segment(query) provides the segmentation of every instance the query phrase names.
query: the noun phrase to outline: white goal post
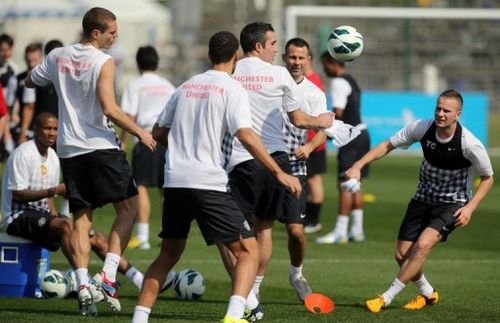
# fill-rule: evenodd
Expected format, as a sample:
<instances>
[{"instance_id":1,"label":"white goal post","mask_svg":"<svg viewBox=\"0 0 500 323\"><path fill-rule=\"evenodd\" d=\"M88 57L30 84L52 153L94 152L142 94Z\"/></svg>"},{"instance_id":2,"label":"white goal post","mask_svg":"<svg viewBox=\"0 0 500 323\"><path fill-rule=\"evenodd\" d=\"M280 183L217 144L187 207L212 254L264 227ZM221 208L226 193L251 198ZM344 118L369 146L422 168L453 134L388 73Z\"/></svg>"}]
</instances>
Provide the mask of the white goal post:
<instances>
[{"instance_id":1,"label":"white goal post","mask_svg":"<svg viewBox=\"0 0 500 323\"><path fill-rule=\"evenodd\" d=\"M322 17L367 18L390 19L402 19L406 18L417 19L436 19L449 20L453 19L484 20L495 20L500 19L500 9L480 9L458 8L424 8L406 7L402 8L388 7L372 7L332 6L288 6L285 11L286 35L286 40L297 36L297 26L299 17Z\"/></svg>"}]
</instances>

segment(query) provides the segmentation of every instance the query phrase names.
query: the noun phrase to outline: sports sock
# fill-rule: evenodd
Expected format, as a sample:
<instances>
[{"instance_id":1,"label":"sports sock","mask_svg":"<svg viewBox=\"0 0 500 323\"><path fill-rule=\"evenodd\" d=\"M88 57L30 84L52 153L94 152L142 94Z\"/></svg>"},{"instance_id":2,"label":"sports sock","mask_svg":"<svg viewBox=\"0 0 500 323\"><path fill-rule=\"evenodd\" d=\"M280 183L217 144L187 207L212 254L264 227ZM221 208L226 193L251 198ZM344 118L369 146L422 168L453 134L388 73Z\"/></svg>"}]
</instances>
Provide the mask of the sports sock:
<instances>
[{"instance_id":1,"label":"sports sock","mask_svg":"<svg viewBox=\"0 0 500 323\"><path fill-rule=\"evenodd\" d=\"M116 274L117 270L120 260L121 257L119 255L112 253L107 253L106 256L104 263L103 270L106 275L106 277L109 281L114 282L116 279Z\"/></svg>"},{"instance_id":2,"label":"sports sock","mask_svg":"<svg viewBox=\"0 0 500 323\"><path fill-rule=\"evenodd\" d=\"M132 323L147 323L149 318L150 312L151 314L151 309L143 306L136 305L135 308L132 320Z\"/></svg>"},{"instance_id":3,"label":"sports sock","mask_svg":"<svg viewBox=\"0 0 500 323\"><path fill-rule=\"evenodd\" d=\"M75 270L75 275L77 282L78 290L83 285L87 286L89 285L88 270L87 268L79 268Z\"/></svg>"},{"instance_id":4,"label":"sports sock","mask_svg":"<svg viewBox=\"0 0 500 323\"><path fill-rule=\"evenodd\" d=\"M351 225L351 233L355 235L358 235L363 233L363 213L364 215L363 209L355 209L351 211L352 222Z\"/></svg>"},{"instance_id":5,"label":"sports sock","mask_svg":"<svg viewBox=\"0 0 500 323\"><path fill-rule=\"evenodd\" d=\"M250 292L247 298L246 303L246 308L252 310L258 306L259 302L259 301L256 296L252 289Z\"/></svg>"},{"instance_id":6,"label":"sports sock","mask_svg":"<svg viewBox=\"0 0 500 323\"><path fill-rule=\"evenodd\" d=\"M383 298L384 298L385 306L387 306L391 303L395 296L403 290L406 286L406 285L402 283L399 279L396 278L390 286L388 290L382 294Z\"/></svg>"},{"instance_id":7,"label":"sports sock","mask_svg":"<svg viewBox=\"0 0 500 323\"><path fill-rule=\"evenodd\" d=\"M139 241L144 242L149 242L149 223L137 223L137 237Z\"/></svg>"},{"instance_id":8,"label":"sports sock","mask_svg":"<svg viewBox=\"0 0 500 323\"><path fill-rule=\"evenodd\" d=\"M139 290L141 289L144 276L143 273L138 270L133 266L129 268L125 274L126 277L130 279Z\"/></svg>"},{"instance_id":9,"label":"sports sock","mask_svg":"<svg viewBox=\"0 0 500 323\"><path fill-rule=\"evenodd\" d=\"M415 285L418 287L420 294L421 294L426 297L429 297L434 291L434 289L427 280L423 273L422 273L420 278L418 280L414 281Z\"/></svg>"},{"instance_id":10,"label":"sports sock","mask_svg":"<svg viewBox=\"0 0 500 323\"><path fill-rule=\"evenodd\" d=\"M335 234L342 236L347 236L347 233L349 221L349 216L345 215L340 215L340 213L337 217L336 225L334 230Z\"/></svg>"},{"instance_id":11,"label":"sports sock","mask_svg":"<svg viewBox=\"0 0 500 323\"><path fill-rule=\"evenodd\" d=\"M253 291L256 296L257 297L258 297L260 290L260 286L264 278L264 276L256 276L253 287L252 288Z\"/></svg>"},{"instance_id":12,"label":"sports sock","mask_svg":"<svg viewBox=\"0 0 500 323\"><path fill-rule=\"evenodd\" d=\"M246 300L245 298L237 295L232 295L229 300L228 308L226 314L227 315L235 319L239 319L243 317Z\"/></svg>"},{"instance_id":13,"label":"sports sock","mask_svg":"<svg viewBox=\"0 0 500 323\"><path fill-rule=\"evenodd\" d=\"M303 265L296 267L292 265L290 265L290 276L292 280L294 280L302 276L302 271Z\"/></svg>"},{"instance_id":14,"label":"sports sock","mask_svg":"<svg viewBox=\"0 0 500 323\"><path fill-rule=\"evenodd\" d=\"M306 205L306 218L305 225L308 225L313 226L318 224L319 222L320 211L321 209L322 203L309 203L309 201Z\"/></svg>"}]
</instances>

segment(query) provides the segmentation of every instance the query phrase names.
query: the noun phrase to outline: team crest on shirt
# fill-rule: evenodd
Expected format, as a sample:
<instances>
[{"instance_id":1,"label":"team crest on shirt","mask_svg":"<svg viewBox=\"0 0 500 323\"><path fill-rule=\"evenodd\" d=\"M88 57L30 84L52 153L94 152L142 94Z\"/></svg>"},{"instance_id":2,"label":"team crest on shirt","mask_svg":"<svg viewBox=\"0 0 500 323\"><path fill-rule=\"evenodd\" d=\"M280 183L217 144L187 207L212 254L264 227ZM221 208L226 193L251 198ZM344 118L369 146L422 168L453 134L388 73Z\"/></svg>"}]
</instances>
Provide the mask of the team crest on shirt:
<instances>
[{"instance_id":1,"label":"team crest on shirt","mask_svg":"<svg viewBox=\"0 0 500 323\"><path fill-rule=\"evenodd\" d=\"M38 226L41 227L45 226L45 225L47 221L47 219L43 217L42 217L38 219Z\"/></svg>"},{"instance_id":2,"label":"team crest on shirt","mask_svg":"<svg viewBox=\"0 0 500 323\"><path fill-rule=\"evenodd\" d=\"M47 173L47 168L45 164L41 164L40 168L40 172L42 176L45 176Z\"/></svg>"}]
</instances>

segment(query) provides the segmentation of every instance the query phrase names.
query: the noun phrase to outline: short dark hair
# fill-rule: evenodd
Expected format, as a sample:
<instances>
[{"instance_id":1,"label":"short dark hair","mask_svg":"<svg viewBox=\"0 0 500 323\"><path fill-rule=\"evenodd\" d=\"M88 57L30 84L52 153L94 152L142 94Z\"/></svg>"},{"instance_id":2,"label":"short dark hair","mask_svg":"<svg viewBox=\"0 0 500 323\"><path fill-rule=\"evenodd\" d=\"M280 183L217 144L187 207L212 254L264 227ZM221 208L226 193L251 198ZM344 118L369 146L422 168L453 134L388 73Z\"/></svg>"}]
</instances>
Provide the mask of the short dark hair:
<instances>
[{"instance_id":1,"label":"short dark hair","mask_svg":"<svg viewBox=\"0 0 500 323\"><path fill-rule=\"evenodd\" d=\"M226 31L220 31L211 36L209 43L209 47L208 54L212 64L216 64L229 62L234 55L237 51L239 47L238 40L234 34L230 32Z\"/></svg>"},{"instance_id":2,"label":"short dark hair","mask_svg":"<svg viewBox=\"0 0 500 323\"><path fill-rule=\"evenodd\" d=\"M139 70L144 71L155 71L158 67L159 61L159 57L157 52L155 48L151 46L144 46L138 48L136 55L136 60Z\"/></svg>"},{"instance_id":3,"label":"short dark hair","mask_svg":"<svg viewBox=\"0 0 500 323\"><path fill-rule=\"evenodd\" d=\"M325 50L321 55L321 61L324 61L330 63L335 63L343 67L345 67L345 63L337 60L332 56L328 50Z\"/></svg>"},{"instance_id":4,"label":"short dark hair","mask_svg":"<svg viewBox=\"0 0 500 323\"><path fill-rule=\"evenodd\" d=\"M285 54L288 54L288 50L290 46L300 47L301 48L306 47L308 51L308 55L311 56L311 52L310 47L307 41L301 38L300 38L296 37L298 38L293 38L287 41L286 45L285 46Z\"/></svg>"},{"instance_id":5,"label":"short dark hair","mask_svg":"<svg viewBox=\"0 0 500 323\"><path fill-rule=\"evenodd\" d=\"M57 116L50 112L42 112L37 115L36 116L34 120L34 128L42 128L46 120L50 119L54 119L57 120Z\"/></svg>"},{"instance_id":6,"label":"short dark hair","mask_svg":"<svg viewBox=\"0 0 500 323\"><path fill-rule=\"evenodd\" d=\"M249 24L248 24L241 30L240 37L240 41L243 52L247 53L255 49L256 44L260 43L265 47L266 39L266 34L268 31L275 32L271 24L262 22L254 22Z\"/></svg>"},{"instance_id":7,"label":"short dark hair","mask_svg":"<svg viewBox=\"0 0 500 323\"><path fill-rule=\"evenodd\" d=\"M32 43L28 44L25 48L25 53L24 51L25 56L29 53L37 51L42 51L42 44L38 42L34 43Z\"/></svg>"},{"instance_id":8,"label":"short dark hair","mask_svg":"<svg viewBox=\"0 0 500 323\"><path fill-rule=\"evenodd\" d=\"M444 97L449 98L453 98L457 99L460 103L460 110L462 109L463 103L463 98L461 94L457 90L453 89L448 89L441 93L438 98Z\"/></svg>"},{"instance_id":9,"label":"short dark hair","mask_svg":"<svg viewBox=\"0 0 500 323\"><path fill-rule=\"evenodd\" d=\"M58 48L63 46L63 44L60 40L56 39L55 39L48 41L45 45L44 50L44 54L47 55L53 50L53 49Z\"/></svg>"},{"instance_id":10,"label":"short dark hair","mask_svg":"<svg viewBox=\"0 0 500 323\"><path fill-rule=\"evenodd\" d=\"M108 27L108 22L112 21L116 21L116 16L110 11L104 8L98 7L94 7L87 11L84 16L82 21L83 37L85 38L89 38L92 31L96 29L101 32L105 32Z\"/></svg>"},{"instance_id":11,"label":"short dark hair","mask_svg":"<svg viewBox=\"0 0 500 323\"><path fill-rule=\"evenodd\" d=\"M14 41L12 37L9 35L5 33L4 33L0 35L0 44L5 43L7 43L11 48L14 44Z\"/></svg>"}]
</instances>

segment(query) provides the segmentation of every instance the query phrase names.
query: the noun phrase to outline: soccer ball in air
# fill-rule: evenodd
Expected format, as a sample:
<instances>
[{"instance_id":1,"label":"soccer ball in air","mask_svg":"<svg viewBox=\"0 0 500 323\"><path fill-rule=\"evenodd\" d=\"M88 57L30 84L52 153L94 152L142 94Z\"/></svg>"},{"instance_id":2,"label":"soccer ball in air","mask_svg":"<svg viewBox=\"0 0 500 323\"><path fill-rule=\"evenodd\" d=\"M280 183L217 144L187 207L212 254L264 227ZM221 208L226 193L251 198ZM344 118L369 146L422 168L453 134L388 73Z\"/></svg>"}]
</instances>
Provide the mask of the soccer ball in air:
<instances>
[{"instance_id":1,"label":"soccer ball in air","mask_svg":"<svg viewBox=\"0 0 500 323\"><path fill-rule=\"evenodd\" d=\"M203 294L205 290L205 282L203 277L199 272L190 269L186 269L179 272L176 280L174 284L174 290L177 298L185 300L196 300L200 298Z\"/></svg>"},{"instance_id":2,"label":"soccer ball in air","mask_svg":"<svg viewBox=\"0 0 500 323\"><path fill-rule=\"evenodd\" d=\"M363 50L363 36L353 26L344 25L334 28L331 32L328 39L328 49L333 58L341 62L346 62L351 61L360 56Z\"/></svg>"},{"instance_id":3,"label":"soccer ball in air","mask_svg":"<svg viewBox=\"0 0 500 323\"><path fill-rule=\"evenodd\" d=\"M45 298L64 298L68 295L71 290L70 281L69 283L68 278L62 271L52 269L45 273L41 280L41 284L40 288L42 293Z\"/></svg>"}]
</instances>

